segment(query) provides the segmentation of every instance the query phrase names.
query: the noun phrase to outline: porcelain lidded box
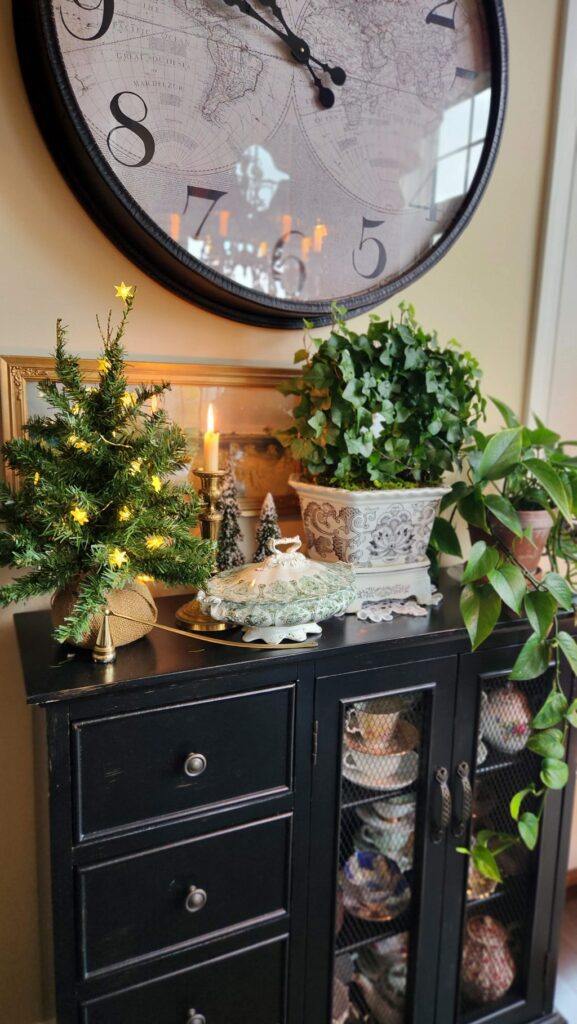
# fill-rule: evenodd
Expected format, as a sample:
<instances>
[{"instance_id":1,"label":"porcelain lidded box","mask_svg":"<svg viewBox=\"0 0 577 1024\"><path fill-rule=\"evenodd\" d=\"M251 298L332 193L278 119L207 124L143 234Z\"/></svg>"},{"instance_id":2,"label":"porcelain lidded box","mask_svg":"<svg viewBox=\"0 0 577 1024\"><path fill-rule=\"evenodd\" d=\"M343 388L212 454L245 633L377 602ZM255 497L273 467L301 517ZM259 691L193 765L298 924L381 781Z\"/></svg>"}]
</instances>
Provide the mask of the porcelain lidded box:
<instances>
[{"instance_id":1,"label":"porcelain lidded box","mask_svg":"<svg viewBox=\"0 0 577 1024\"><path fill-rule=\"evenodd\" d=\"M355 593L353 569L344 563L326 565L312 561L300 553L301 538L293 537L270 541L271 555L261 562L222 571L210 579L205 590L198 595L203 610L216 620L245 627L243 638L247 642L259 640L270 643L279 643L285 639L304 641L307 635L322 633L318 623L336 614L343 614Z\"/></svg>"}]
</instances>

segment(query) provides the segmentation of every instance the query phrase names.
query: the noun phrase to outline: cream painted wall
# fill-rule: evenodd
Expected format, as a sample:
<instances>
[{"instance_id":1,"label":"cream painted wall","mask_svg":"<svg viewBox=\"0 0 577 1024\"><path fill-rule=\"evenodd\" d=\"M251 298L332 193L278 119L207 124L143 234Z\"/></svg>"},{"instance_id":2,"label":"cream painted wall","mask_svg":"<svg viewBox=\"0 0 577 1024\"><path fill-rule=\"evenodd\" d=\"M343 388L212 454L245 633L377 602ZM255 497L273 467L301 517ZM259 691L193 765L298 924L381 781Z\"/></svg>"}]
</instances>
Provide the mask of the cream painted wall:
<instances>
[{"instance_id":1,"label":"cream painted wall","mask_svg":"<svg viewBox=\"0 0 577 1024\"><path fill-rule=\"evenodd\" d=\"M70 326L74 350L89 356L97 352L94 312L105 312L112 298L112 284L122 279L139 286L139 299L126 345L133 356L171 360L245 361L263 364L287 364L299 339L298 333L257 329L224 321L178 299L134 268L104 237L79 206L50 159L34 123L21 82L13 42L9 0L0 0L0 208L2 301L0 311L0 351L6 354L48 354L53 343L55 317L62 316ZM510 103L501 153L489 189L469 228L446 259L402 297L412 300L424 325L438 328L441 338L455 336L482 360L486 388L519 409L525 388L547 166L561 0L507 0L511 54ZM38 899L33 782L32 716L25 707L10 610L0 615L0 645L2 672L0 806L0 1018L4 1024L33 1024L50 1014L42 993L37 907Z\"/></svg>"}]
</instances>

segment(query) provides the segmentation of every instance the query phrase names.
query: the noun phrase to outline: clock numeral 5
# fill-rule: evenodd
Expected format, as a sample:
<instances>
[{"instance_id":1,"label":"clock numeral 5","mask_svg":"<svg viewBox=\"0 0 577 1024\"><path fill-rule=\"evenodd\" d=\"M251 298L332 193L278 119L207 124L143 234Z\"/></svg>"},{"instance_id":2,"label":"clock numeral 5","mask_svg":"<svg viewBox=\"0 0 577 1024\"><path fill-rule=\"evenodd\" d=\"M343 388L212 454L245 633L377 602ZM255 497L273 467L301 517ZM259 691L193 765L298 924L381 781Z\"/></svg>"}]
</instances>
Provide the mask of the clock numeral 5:
<instances>
[{"instance_id":1,"label":"clock numeral 5","mask_svg":"<svg viewBox=\"0 0 577 1024\"><path fill-rule=\"evenodd\" d=\"M107 137L107 146L113 158L123 165L129 167L140 167L149 163L153 158L155 151L155 141L151 133L142 122L147 118L148 108L143 98L134 92L124 91L115 95L110 104L110 110L114 118L119 122L116 127L112 128ZM112 148L111 141L114 133L124 128L138 137L144 147L144 153L141 159L135 162L123 160ZM142 105L144 110L143 115L140 119L133 118L122 111L120 103L123 98L129 96L136 97Z\"/></svg>"},{"instance_id":2,"label":"clock numeral 5","mask_svg":"<svg viewBox=\"0 0 577 1024\"><path fill-rule=\"evenodd\" d=\"M229 192L210 189L204 187L188 186L186 203L183 212L183 217L186 213L189 205L190 198L198 198L211 201L209 207L198 227L194 237L198 238L206 221L213 210L216 204L220 199L228 194Z\"/></svg>"},{"instance_id":3,"label":"clock numeral 5","mask_svg":"<svg viewBox=\"0 0 577 1024\"><path fill-rule=\"evenodd\" d=\"M303 232L299 230L293 229L282 236L275 244L272 255L272 274L275 282L282 284L284 292L291 295L300 295L306 279L306 270L305 265L302 259L296 255L289 253L285 254L285 247L291 236L305 237ZM298 276L296 285L289 289L285 284L284 279L284 273L292 263L297 269Z\"/></svg>"},{"instance_id":4,"label":"clock numeral 5","mask_svg":"<svg viewBox=\"0 0 577 1024\"><path fill-rule=\"evenodd\" d=\"M102 21L100 27L94 35L88 36L83 36L77 35L67 24L62 9L60 11L63 24L69 33L75 38L86 41L90 41L98 39L105 35L111 25L115 11L115 0L98 0L97 4L84 3L80 0L73 0L77 7L83 10L93 12L102 9Z\"/></svg>"},{"instance_id":5,"label":"clock numeral 5","mask_svg":"<svg viewBox=\"0 0 577 1024\"><path fill-rule=\"evenodd\" d=\"M427 15L426 20L426 24L433 24L450 29L455 30L455 13L457 5L456 0L441 0L441 2L431 9ZM445 13L439 14L436 12L443 8L452 8L451 14Z\"/></svg>"},{"instance_id":6,"label":"clock numeral 5","mask_svg":"<svg viewBox=\"0 0 577 1024\"><path fill-rule=\"evenodd\" d=\"M365 235L366 229L375 229L383 225L385 221L371 220L363 216L362 223L361 239L357 250L353 250L352 259L353 266L358 275L366 279L373 279L381 276L385 268L387 260L387 253L384 245L382 241L373 235ZM365 273L357 267L356 252L360 252L364 246L370 243L375 246L376 262L374 269L369 273Z\"/></svg>"}]
</instances>

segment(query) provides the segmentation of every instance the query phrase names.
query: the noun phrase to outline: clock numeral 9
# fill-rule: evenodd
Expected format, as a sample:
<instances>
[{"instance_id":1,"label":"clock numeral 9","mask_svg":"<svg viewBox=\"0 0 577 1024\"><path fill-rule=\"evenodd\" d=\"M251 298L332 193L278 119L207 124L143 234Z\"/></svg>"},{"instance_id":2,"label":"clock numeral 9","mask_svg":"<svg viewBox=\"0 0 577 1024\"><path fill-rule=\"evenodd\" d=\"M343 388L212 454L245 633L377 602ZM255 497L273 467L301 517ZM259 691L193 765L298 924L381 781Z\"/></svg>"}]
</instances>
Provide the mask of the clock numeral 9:
<instances>
[{"instance_id":1,"label":"clock numeral 9","mask_svg":"<svg viewBox=\"0 0 577 1024\"><path fill-rule=\"evenodd\" d=\"M455 15L457 4L456 0L441 0L441 2L431 9L427 15L426 20L426 24L432 24L455 30ZM441 8L445 8L445 13L437 13ZM447 14L447 10L452 8L451 12Z\"/></svg>"},{"instance_id":2,"label":"clock numeral 9","mask_svg":"<svg viewBox=\"0 0 577 1024\"><path fill-rule=\"evenodd\" d=\"M85 11L96 11L102 8L102 21L100 27L93 36L83 36L77 35L67 24L62 9L60 11L63 24L69 33L75 38L86 41L90 41L98 39L105 35L111 25L115 11L115 0L100 0L95 4L82 3L82 0L73 0L77 7Z\"/></svg>"},{"instance_id":3,"label":"clock numeral 9","mask_svg":"<svg viewBox=\"0 0 577 1024\"><path fill-rule=\"evenodd\" d=\"M387 253L384 245L381 240L372 235L365 235L366 229L375 229L383 225L384 221L371 220L363 216L362 223L361 239L357 250L353 250L352 259L353 266L358 275L366 279L373 279L381 276L385 268L387 260ZM376 263L373 270L368 273L363 272L357 265L356 252L360 252L369 243L373 244L376 257Z\"/></svg>"},{"instance_id":4,"label":"clock numeral 9","mask_svg":"<svg viewBox=\"0 0 577 1024\"><path fill-rule=\"evenodd\" d=\"M274 281L282 285L283 291L286 295L293 296L301 294L306 278L306 270L303 260L295 254L285 254L285 247L291 236L305 237L302 231L294 229L281 236L275 245L272 254L272 273ZM291 286L285 279L284 273L288 270L290 276L292 268L296 268L297 276L296 284Z\"/></svg>"},{"instance_id":5,"label":"clock numeral 9","mask_svg":"<svg viewBox=\"0 0 577 1024\"><path fill-rule=\"evenodd\" d=\"M114 118L119 122L117 126L111 129L107 137L107 146L112 156L121 164L128 167L140 167L149 163L153 158L155 151L155 142L151 133L142 122L147 118L148 108L143 98L134 92L124 91L115 95L110 104L110 110ZM121 130L123 127L138 137L144 147L144 154L140 160L133 162L121 159L113 149L111 143L114 133ZM138 119L132 118L122 111L120 104L122 98L131 96L140 101L144 110L143 116Z\"/></svg>"}]
</instances>

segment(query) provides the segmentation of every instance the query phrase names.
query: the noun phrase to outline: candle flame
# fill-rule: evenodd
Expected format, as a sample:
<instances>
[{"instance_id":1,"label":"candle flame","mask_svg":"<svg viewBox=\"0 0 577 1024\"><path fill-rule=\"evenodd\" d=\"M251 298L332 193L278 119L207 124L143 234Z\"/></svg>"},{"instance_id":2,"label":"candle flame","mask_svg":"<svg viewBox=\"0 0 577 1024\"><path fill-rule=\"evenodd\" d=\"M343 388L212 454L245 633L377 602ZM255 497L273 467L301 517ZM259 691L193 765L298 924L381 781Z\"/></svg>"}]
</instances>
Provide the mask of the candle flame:
<instances>
[{"instance_id":1,"label":"candle flame","mask_svg":"<svg viewBox=\"0 0 577 1024\"><path fill-rule=\"evenodd\" d=\"M207 432L214 433L215 426L215 422L214 411L212 403L208 404L207 417Z\"/></svg>"},{"instance_id":2,"label":"candle flame","mask_svg":"<svg viewBox=\"0 0 577 1024\"><path fill-rule=\"evenodd\" d=\"M314 239L313 248L314 252L318 253L322 252L323 242L328 234L327 226L318 222L314 229Z\"/></svg>"},{"instance_id":3,"label":"candle flame","mask_svg":"<svg viewBox=\"0 0 577 1024\"><path fill-rule=\"evenodd\" d=\"M175 242L179 242L180 236L180 231L181 219L179 214L175 213L170 213L170 225L169 232L171 237Z\"/></svg>"}]
</instances>

